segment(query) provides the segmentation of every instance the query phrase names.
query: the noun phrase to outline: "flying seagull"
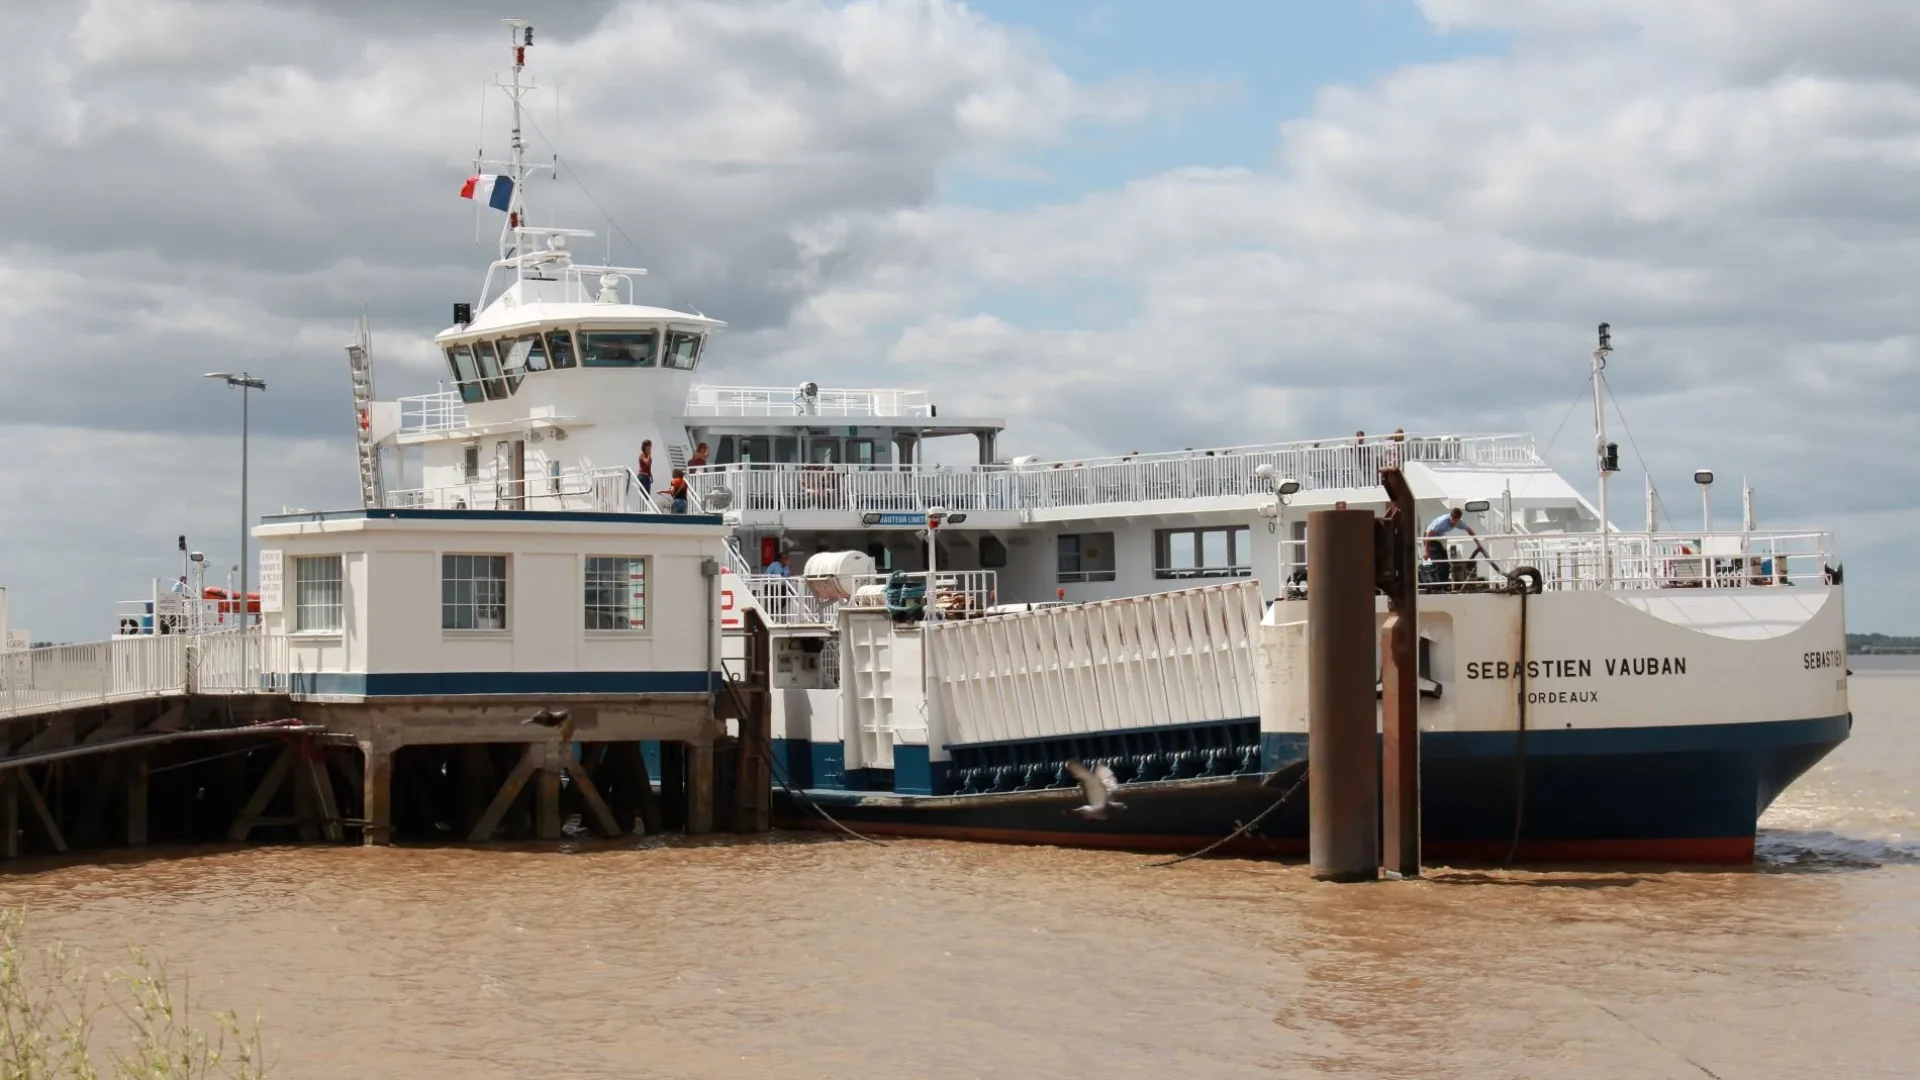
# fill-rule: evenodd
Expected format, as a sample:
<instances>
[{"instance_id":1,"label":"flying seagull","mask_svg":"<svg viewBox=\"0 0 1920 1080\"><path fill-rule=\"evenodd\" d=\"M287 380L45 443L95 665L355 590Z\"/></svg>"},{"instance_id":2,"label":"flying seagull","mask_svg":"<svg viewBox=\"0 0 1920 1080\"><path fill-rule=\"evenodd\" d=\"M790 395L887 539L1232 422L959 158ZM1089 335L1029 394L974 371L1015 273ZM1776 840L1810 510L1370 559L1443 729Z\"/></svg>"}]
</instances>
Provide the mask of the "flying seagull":
<instances>
[{"instance_id":1,"label":"flying seagull","mask_svg":"<svg viewBox=\"0 0 1920 1080\"><path fill-rule=\"evenodd\" d=\"M1103 763L1090 769L1079 761L1070 761L1065 765L1068 772L1078 781L1086 799L1086 804L1068 811L1084 818L1102 820L1127 809L1126 804L1112 797L1118 786L1117 780L1109 767Z\"/></svg>"},{"instance_id":2,"label":"flying seagull","mask_svg":"<svg viewBox=\"0 0 1920 1080\"><path fill-rule=\"evenodd\" d=\"M544 707L528 718L521 721L522 725L534 724L557 729L560 742L572 742L573 728L569 710L554 710Z\"/></svg>"}]
</instances>

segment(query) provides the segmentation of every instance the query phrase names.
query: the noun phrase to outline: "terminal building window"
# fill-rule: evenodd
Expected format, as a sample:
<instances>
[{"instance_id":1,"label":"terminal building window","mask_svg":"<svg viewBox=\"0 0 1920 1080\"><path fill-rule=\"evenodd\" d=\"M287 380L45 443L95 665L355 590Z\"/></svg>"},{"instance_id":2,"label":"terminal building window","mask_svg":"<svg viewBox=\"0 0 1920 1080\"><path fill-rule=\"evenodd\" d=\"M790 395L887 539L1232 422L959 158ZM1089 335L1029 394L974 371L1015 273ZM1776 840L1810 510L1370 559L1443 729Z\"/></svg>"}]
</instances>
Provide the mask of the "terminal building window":
<instances>
[{"instance_id":1,"label":"terminal building window","mask_svg":"<svg viewBox=\"0 0 1920 1080\"><path fill-rule=\"evenodd\" d=\"M339 555L295 558L295 632L337 632L342 629L343 617L342 559Z\"/></svg>"},{"instance_id":2,"label":"terminal building window","mask_svg":"<svg viewBox=\"0 0 1920 1080\"><path fill-rule=\"evenodd\" d=\"M657 362L658 335L654 330L613 332L580 332L581 355L585 367L653 367Z\"/></svg>"},{"instance_id":3,"label":"terminal building window","mask_svg":"<svg viewBox=\"0 0 1920 1080\"><path fill-rule=\"evenodd\" d=\"M1249 577L1252 572L1251 529L1242 525L1211 528L1172 530L1159 530L1156 534L1156 579L1174 579L1217 577Z\"/></svg>"},{"instance_id":4,"label":"terminal building window","mask_svg":"<svg viewBox=\"0 0 1920 1080\"><path fill-rule=\"evenodd\" d=\"M1113 532L1058 535L1056 540L1058 563L1057 581L1061 583L1110 582L1115 580L1115 564L1113 550Z\"/></svg>"},{"instance_id":5,"label":"terminal building window","mask_svg":"<svg viewBox=\"0 0 1920 1080\"><path fill-rule=\"evenodd\" d=\"M507 557L502 555L442 555L442 629L494 631L507 629Z\"/></svg>"},{"instance_id":6,"label":"terminal building window","mask_svg":"<svg viewBox=\"0 0 1920 1080\"><path fill-rule=\"evenodd\" d=\"M584 598L585 629L596 631L638 631L646 628L646 559L642 557L608 556L588 556L585 561Z\"/></svg>"}]
</instances>

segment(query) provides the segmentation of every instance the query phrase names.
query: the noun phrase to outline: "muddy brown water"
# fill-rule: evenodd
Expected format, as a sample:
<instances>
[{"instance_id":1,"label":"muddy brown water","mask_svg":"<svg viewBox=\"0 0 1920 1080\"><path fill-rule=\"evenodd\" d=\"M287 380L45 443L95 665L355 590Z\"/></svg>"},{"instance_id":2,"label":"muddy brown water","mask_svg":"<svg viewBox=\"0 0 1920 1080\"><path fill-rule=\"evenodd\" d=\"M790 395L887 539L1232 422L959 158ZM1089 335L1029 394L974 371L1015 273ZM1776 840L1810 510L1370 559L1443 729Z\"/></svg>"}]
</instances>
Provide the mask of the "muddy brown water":
<instances>
[{"instance_id":1,"label":"muddy brown water","mask_svg":"<svg viewBox=\"0 0 1920 1080\"><path fill-rule=\"evenodd\" d=\"M28 863L0 877L0 901L30 904L35 938L64 937L109 965L127 942L160 945L206 1006L260 1011L283 1077L973 1078L1097 1073L1106 1077L1912 1078L1920 1069L1920 663L1855 658L1855 735L1769 812L1757 868L1727 872L1591 869L1540 872L1434 867L1424 881L1342 886L1313 883L1302 866L1226 858L1153 869L1138 855L924 842L861 843L813 838L504 849L295 848L165 853L109 864Z\"/></svg>"}]
</instances>

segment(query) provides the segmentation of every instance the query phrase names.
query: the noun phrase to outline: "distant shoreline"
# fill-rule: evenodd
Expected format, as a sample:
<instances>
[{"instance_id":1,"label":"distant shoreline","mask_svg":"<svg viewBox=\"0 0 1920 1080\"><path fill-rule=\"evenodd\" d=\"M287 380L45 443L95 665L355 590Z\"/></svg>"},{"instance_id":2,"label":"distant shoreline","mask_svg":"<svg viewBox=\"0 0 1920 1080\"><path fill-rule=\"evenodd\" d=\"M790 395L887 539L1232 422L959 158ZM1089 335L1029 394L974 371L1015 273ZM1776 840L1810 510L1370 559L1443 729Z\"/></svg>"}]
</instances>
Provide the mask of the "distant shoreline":
<instances>
[{"instance_id":1,"label":"distant shoreline","mask_svg":"<svg viewBox=\"0 0 1920 1080\"><path fill-rule=\"evenodd\" d=\"M1849 654L1858 655L1920 655L1920 637L1897 636L1874 633L1866 634L1848 633L1846 637L1846 647Z\"/></svg>"}]
</instances>

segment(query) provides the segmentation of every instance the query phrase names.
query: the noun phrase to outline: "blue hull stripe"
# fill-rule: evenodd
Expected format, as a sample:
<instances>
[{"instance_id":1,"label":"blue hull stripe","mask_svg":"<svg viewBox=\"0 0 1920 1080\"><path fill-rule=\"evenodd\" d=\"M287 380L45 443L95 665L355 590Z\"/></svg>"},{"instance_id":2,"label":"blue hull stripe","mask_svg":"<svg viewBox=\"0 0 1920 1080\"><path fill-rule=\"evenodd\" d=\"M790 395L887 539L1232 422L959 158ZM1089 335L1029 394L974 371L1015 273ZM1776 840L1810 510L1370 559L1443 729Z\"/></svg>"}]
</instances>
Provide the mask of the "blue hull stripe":
<instances>
[{"instance_id":1,"label":"blue hull stripe","mask_svg":"<svg viewBox=\"0 0 1920 1080\"><path fill-rule=\"evenodd\" d=\"M700 671L514 672L486 671L476 672L352 673L293 673L291 685L293 695L364 696L454 696L471 695L510 696L566 694L626 695L705 694L718 684L719 675Z\"/></svg>"},{"instance_id":2,"label":"blue hull stripe","mask_svg":"<svg viewBox=\"0 0 1920 1080\"><path fill-rule=\"evenodd\" d=\"M1520 828L1523 848L1582 843L1610 858L1631 858L1636 840L1648 851L1706 849L1697 842L1750 852L1757 819L1778 794L1849 736L1850 715L1796 721L1527 733L1523 764L1513 732L1422 733L1422 835L1435 846L1487 852L1512 841L1522 773L1526 794ZM1054 790L1022 800L1003 796L895 797L884 803L869 801L859 792L815 789L808 794L850 825L899 823L904 830L929 829L959 835L1083 835L1088 843L1115 847L1099 838L1219 838L1271 805L1282 789L1245 777L1237 781L1186 781L1122 788L1129 812L1114 821L1090 822L1065 814L1079 800L1075 790ZM1307 837L1307 798L1305 789L1269 816L1254 839L1297 844ZM1305 736L1267 733L1262 750L1274 767L1304 760ZM805 813L776 792L786 814Z\"/></svg>"}]
</instances>

